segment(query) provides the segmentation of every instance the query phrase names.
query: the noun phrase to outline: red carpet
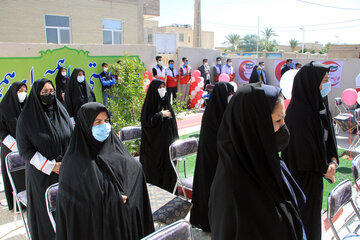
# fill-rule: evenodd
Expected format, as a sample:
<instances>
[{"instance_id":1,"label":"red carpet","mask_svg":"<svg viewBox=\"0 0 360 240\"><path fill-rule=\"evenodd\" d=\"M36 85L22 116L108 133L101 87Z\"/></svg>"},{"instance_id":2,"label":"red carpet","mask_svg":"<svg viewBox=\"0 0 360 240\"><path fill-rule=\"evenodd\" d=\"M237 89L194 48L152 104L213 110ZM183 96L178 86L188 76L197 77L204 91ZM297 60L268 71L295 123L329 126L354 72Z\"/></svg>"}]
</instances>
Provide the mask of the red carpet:
<instances>
[{"instance_id":1,"label":"red carpet","mask_svg":"<svg viewBox=\"0 0 360 240\"><path fill-rule=\"evenodd\" d=\"M185 117L185 118L181 120L177 120L178 128L179 129L183 129L192 127L201 125L202 115L197 115L195 116Z\"/></svg>"}]
</instances>

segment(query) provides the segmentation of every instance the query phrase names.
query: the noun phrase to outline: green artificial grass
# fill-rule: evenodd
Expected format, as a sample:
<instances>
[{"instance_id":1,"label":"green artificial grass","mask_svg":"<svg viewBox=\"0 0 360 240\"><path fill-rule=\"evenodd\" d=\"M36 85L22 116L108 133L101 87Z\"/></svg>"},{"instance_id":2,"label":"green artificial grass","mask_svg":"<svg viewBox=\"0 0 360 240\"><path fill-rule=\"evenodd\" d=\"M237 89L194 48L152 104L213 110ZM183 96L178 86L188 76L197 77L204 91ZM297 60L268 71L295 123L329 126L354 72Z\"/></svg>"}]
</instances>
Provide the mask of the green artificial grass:
<instances>
[{"instance_id":1,"label":"green artificial grass","mask_svg":"<svg viewBox=\"0 0 360 240\"><path fill-rule=\"evenodd\" d=\"M325 210L327 209L327 202L328 196L331 190L338 184L346 179L351 179L349 180L353 181L353 179L351 167L351 163L352 157L351 159L345 158L341 158L340 161L335 177L336 177L336 181L334 184L330 184L327 180L323 179L323 202L322 209ZM194 174L195 167L196 161L196 155L191 156L187 157L186 162L186 175L187 177L195 175ZM199 139L200 131L192 133L186 135L180 136L180 139L186 139L192 137ZM184 178L183 162L179 165L180 169L179 171L181 177ZM344 151L345 150L339 149L338 152L340 156ZM354 157L356 156L351 156Z\"/></svg>"}]
</instances>

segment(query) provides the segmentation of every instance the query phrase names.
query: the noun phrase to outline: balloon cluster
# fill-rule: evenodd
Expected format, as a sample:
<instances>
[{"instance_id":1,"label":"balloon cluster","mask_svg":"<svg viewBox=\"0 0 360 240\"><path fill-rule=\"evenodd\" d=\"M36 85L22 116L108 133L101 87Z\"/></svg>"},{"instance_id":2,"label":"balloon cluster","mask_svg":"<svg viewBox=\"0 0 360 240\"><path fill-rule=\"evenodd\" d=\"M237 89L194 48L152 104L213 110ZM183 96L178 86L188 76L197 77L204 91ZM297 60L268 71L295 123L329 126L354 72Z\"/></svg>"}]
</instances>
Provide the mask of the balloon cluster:
<instances>
[{"instance_id":1,"label":"balloon cluster","mask_svg":"<svg viewBox=\"0 0 360 240\"><path fill-rule=\"evenodd\" d=\"M144 86L143 87L145 92L147 92L148 88L150 84L153 79L153 77L151 71L146 71L144 74L144 78L143 82Z\"/></svg>"},{"instance_id":2,"label":"balloon cluster","mask_svg":"<svg viewBox=\"0 0 360 240\"><path fill-rule=\"evenodd\" d=\"M201 95L203 94L204 82L203 76L202 78L199 70L197 70L193 72L193 76L191 80L190 89L189 87L190 99L190 103L189 107L192 108L198 108L201 103L200 98L201 100Z\"/></svg>"},{"instance_id":3,"label":"balloon cluster","mask_svg":"<svg viewBox=\"0 0 360 240\"><path fill-rule=\"evenodd\" d=\"M219 80L221 82L230 82L230 76L228 74L224 73L222 73L221 75L220 73Z\"/></svg>"},{"instance_id":4,"label":"balloon cluster","mask_svg":"<svg viewBox=\"0 0 360 240\"><path fill-rule=\"evenodd\" d=\"M342 96L341 96L343 101L346 105L350 106L356 103L357 101L360 105L360 94L357 93L355 89L350 88L343 90Z\"/></svg>"}]
</instances>

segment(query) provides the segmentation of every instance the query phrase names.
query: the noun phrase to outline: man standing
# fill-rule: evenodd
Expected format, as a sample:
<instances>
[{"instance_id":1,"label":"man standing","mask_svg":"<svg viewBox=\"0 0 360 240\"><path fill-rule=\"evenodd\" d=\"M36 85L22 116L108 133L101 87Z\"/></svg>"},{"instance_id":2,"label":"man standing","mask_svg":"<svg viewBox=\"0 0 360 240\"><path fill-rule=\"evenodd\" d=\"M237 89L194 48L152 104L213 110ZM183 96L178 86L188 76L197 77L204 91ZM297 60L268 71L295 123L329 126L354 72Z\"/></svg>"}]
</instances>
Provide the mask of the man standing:
<instances>
[{"instance_id":1,"label":"man standing","mask_svg":"<svg viewBox=\"0 0 360 240\"><path fill-rule=\"evenodd\" d=\"M208 59L203 59L203 63L198 69L201 73L202 78L203 76L204 82L204 90L206 85L211 83L210 80L211 76L210 75L210 68L208 64Z\"/></svg>"},{"instance_id":2,"label":"man standing","mask_svg":"<svg viewBox=\"0 0 360 240\"><path fill-rule=\"evenodd\" d=\"M284 64L282 69L281 70L281 76L286 72L291 69L293 69L293 65L292 61L294 60L290 59L287 59L286 62L286 64Z\"/></svg>"},{"instance_id":3,"label":"man standing","mask_svg":"<svg viewBox=\"0 0 360 240\"><path fill-rule=\"evenodd\" d=\"M298 63L296 63L295 66L295 70L299 70L302 66L302 64Z\"/></svg>"},{"instance_id":4,"label":"man standing","mask_svg":"<svg viewBox=\"0 0 360 240\"><path fill-rule=\"evenodd\" d=\"M178 82L179 75L177 70L175 69L174 64L174 60L169 60L169 67L165 70L166 80L166 86L168 95L171 100L171 94L174 100L176 97Z\"/></svg>"},{"instance_id":5,"label":"man standing","mask_svg":"<svg viewBox=\"0 0 360 240\"><path fill-rule=\"evenodd\" d=\"M181 88L180 93L182 94L181 99L181 101L185 101L189 94L190 83L191 77L191 67L189 66L189 62L187 57L184 57L182 58L183 64L180 68L180 84Z\"/></svg>"},{"instance_id":6,"label":"man standing","mask_svg":"<svg viewBox=\"0 0 360 240\"><path fill-rule=\"evenodd\" d=\"M153 77L157 79L161 79L161 80L165 81L165 68L163 66L162 57L160 56L156 56L156 62L157 62L156 66L152 69Z\"/></svg>"},{"instance_id":7,"label":"man standing","mask_svg":"<svg viewBox=\"0 0 360 240\"><path fill-rule=\"evenodd\" d=\"M230 82L232 82L233 81L235 77L235 73L233 68L232 65L232 59L227 59L226 65L223 66L222 69L221 73L225 73L228 74L230 78Z\"/></svg>"},{"instance_id":8,"label":"man standing","mask_svg":"<svg viewBox=\"0 0 360 240\"><path fill-rule=\"evenodd\" d=\"M216 64L213 68L213 71L214 81L217 82L219 81L219 77L222 71L222 67L223 67L221 63L221 59L222 58L218 57L216 59Z\"/></svg>"},{"instance_id":9,"label":"man standing","mask_svg":"<svg viewBox=\"0 0 360 240\"><path fill-rule=\"evenodd\" d=\"M102 86L102 91L103 101L104 105L107 105L108 101L108 99L112 99L112 95L111 97L106 91L106 89L110 89L115 83L115 79L113 75L111 75L108 71L108 64L104 62L102 65L103 72L101 73L100 74L100 79Z\"/></svg>"}]
</instances>

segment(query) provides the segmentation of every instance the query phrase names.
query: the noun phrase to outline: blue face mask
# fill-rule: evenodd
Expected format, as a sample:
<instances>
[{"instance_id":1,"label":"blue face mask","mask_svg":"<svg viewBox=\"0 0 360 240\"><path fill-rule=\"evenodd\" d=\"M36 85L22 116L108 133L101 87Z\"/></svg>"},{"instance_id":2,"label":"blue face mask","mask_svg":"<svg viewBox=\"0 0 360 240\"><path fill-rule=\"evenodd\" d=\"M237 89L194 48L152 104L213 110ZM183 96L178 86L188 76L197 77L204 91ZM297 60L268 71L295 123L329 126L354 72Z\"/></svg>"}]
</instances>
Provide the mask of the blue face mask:
<instances>
[{"instance_id":1,"label":"blue face mask","mask_svg":"<svg viewBox=\"0 0 360 240\"><path fill-rule=\"evenodd\" d=\"M188 65L189 63L189 61L186 61L185 64Z\"/></svg>"},{"instance_id":2,"label":"blue face mask","mask_svg":"<svg viewBox=\"0 0 360 240\"><path fill-rule=\"evenodd\" d=\"M170 64L170 68L174 68L174 64Z\"/></svg>"},{"instance_id":3,"label":"blue face mask","mask_svg":"<svg viewBox=\"0 0 360 240\"><path fill-rule=\"evenodd\" d=\"M322 85L321 96L324 98L326 96L330 93L331 89L331 83L330 81L326 83L323 83Z\"/></svg>"},{"instance_id":4,"label":"blue face mask","mask_svg":"<svg viewBox=\"0 0 360 240\"><path fill-rule=\"evenodd\" d=\"M77 76L77 81L80 83L84 82L85 78L85 76Z\"/></svg>"},{"instance_id":5,"label":"blue face mask","mask_svg":"<svg viewBox=\"0 0 360 240\"><path fill-rule=\"evenodd\" d=\"M293 63L291 63L293 62L289 63L290 68L293 68Z\"/></svg>"},{"instance_id":6,"label":"blue face mask","mask_svg":"<svg viewBox=\"0 0 360 240\"><path fill-rule=\"evenodd\" d=\"M258 75L261 75L261 70L257 70Z\"/></svg>"},{"instance_id":7,"label":"blue face mask","mask_svg":"<svg viewBox=\"0 0 360 240\"><path fill-rule=\"evenodd\" d=\"M92 133L95 139L100 142L103 142L108 138L111 131L111 124L109 123L106 123L102 124L95 126L92 127Z\"/></svg>"}]
</instances>

